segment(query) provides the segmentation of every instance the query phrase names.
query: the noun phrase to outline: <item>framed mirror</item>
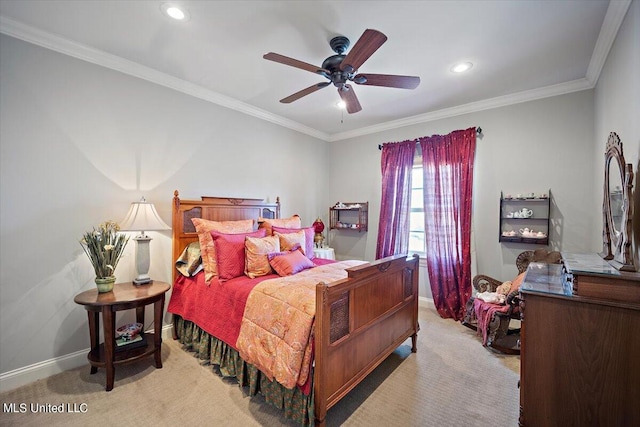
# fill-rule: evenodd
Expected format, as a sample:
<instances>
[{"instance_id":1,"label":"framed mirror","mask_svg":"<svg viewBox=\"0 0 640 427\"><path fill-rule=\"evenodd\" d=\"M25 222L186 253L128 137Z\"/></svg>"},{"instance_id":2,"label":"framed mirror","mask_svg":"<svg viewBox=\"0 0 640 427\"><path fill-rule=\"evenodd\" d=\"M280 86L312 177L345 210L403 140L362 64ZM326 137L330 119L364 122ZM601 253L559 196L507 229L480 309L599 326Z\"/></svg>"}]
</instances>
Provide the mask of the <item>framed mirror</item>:
<instances>
[{"instance_id":1,"label":"framed mirror","mask_svg":"<svg viewBox=\"0 0 640 427\"><path fill-rule=\"evenodd\" d=\"M633 261L631 238L632 206L633 166L625 162L622 143L616 133L612 132L609 136L606 147L605 158L605 170L603 208L603 250L600 255L619 271L636 271Z\"/></svg>"}]
</instances>

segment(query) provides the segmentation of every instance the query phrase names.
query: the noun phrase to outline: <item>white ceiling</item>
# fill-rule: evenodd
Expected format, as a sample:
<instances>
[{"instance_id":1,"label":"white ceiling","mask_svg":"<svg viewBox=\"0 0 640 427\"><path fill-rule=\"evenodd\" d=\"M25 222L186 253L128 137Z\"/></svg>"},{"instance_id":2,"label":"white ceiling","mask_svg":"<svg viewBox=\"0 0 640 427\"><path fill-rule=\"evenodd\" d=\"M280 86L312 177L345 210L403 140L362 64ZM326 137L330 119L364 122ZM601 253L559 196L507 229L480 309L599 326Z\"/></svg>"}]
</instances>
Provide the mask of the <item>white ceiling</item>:
<instances>
[{"instance_id":1,"label":"white ceiling","mask_svg":"<svg viewBox=\"0 0 640 427\"><path fill-rule=\"evenodd\" d=\"M630 1L587 0L411 1L116 1L0 0L0 32L180 90L187 93L331 141L404 125L593 87ZM338 94L332 85L287 105L278 100L326 79L306 71L262 59L263 54L271 51L319 66L325 58L334 54L327 42L336 35L346 35L353 45L367 27L386 33L389 40L360 67L361 72L420 76L422 84L415 90L353 85L363 110L351 115L337 109ZM162 3L178 4L189 12L188 22L176 22L161 14ZM453 74L449 68L460 60L471 61L475 66L467 74Z\"/></svg>"}]
</instances>

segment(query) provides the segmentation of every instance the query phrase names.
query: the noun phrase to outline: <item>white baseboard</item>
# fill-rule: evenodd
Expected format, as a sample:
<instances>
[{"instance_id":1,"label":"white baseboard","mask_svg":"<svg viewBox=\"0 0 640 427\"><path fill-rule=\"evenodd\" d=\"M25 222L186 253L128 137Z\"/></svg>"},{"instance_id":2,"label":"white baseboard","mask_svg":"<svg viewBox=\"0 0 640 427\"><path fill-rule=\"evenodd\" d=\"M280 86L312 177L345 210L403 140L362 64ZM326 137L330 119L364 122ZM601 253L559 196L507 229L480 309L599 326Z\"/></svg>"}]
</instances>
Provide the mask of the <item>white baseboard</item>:
<instances>
[{"instance_id":1,"label":"white baseboard","mask_svg":"<svg viewBox=\"0 0 640 427\"><path fill-rule=\"evenodd\" d=\"M86 365L89 348L34 364L1 374L0 375L0 392L5 392L44 378L69 370ZM173 326L171 324L162 326L162 336L163 340L172 339L172 330Z\"/></svg>"},{"instance_id":2,"label":"white baseboard","mask_svg":"<svg viewBox=\"0 0 640 427\"><path fill-rule=\"evenodd\" d=\"M432 306L435 306L434 301L432 298L424 297L418 297L419 303L420 304L428 304Z\"/></svg>"}]
</instances>

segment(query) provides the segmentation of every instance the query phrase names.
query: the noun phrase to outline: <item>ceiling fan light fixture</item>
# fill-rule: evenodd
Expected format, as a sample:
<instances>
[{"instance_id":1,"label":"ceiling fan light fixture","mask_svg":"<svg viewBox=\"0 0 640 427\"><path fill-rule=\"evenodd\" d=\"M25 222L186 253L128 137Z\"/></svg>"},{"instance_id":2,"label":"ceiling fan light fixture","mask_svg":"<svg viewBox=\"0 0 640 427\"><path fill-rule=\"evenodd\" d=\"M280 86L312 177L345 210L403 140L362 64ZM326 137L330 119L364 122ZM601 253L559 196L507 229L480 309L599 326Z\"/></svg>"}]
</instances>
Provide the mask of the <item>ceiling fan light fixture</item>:
<instances>
[{"instance_id":1,"label":"ceiling fan light fixture","mask_svg":"<svg viewBox=\"0 0 640 427\"><path fill-rule=\"evenodd\" d=\"M342 109L342 110L346 109L346 104L345 102L341 100L342 101L337 102L336 104L337 108Z\"/></svg>"},{"instance_id":2,"label":"ceiling fan light fixture","mask_svg":"<svg viewBox=\"0 0 640 427\"><path fill-rule=\"evenodd\" d=\"M474 66L471 62L460 62L451 67L451 71L455 73L461 73L465 72L469 70Z\"/></svg>"},{"instance_id":3,"label":"ceiling fan light fixture","mask_svg":"<svg viewBox=\"0 0 640 427\"><path fill-rule=\"evenodd\" d=\"M183 9L175 5L167 3L161 4L162 13L175 20L184 22L188 20L189 16L187 12Z\"/></svg>"}]
</instances>

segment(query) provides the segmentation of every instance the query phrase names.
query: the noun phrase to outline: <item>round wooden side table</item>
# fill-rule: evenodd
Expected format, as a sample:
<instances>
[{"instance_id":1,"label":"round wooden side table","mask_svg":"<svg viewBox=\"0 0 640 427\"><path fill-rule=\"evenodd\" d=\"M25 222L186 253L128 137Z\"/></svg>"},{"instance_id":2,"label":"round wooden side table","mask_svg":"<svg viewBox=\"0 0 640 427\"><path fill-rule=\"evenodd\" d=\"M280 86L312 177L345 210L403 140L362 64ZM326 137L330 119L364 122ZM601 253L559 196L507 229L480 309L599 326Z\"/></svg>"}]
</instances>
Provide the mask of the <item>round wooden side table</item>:
<instances>
[{"instance_id":1,"label":"round wooden side table","mask_svg":"<svg viewBox=\"0 0 640 427\"><path fill-rule=\"evenodd\" d=\"M162 368L161 351L161 340L162 317L164 308L165 294L171 287L168 283L156 281L149 284L136 286L132 282L115 284L112 292L98 293L96 288L78 294L74 299L76 303L84 306L88 313L88 318L91 349L87 357L91 366L90 374L96 374L98 367L104 367L106 371L106 391L112 390L114 385L115 365L132 362L154 354L155 368ZM120 351L115 352L115 312L130 309L136 309L136 322L144 324L144 316L145 306L154 303L154 323L155 333L145 333L146 345L133 348L124 348ZM100 313L102 313L104 343L99 343Z\"/></svg>"}]
</instances>

